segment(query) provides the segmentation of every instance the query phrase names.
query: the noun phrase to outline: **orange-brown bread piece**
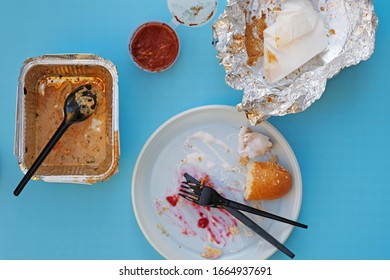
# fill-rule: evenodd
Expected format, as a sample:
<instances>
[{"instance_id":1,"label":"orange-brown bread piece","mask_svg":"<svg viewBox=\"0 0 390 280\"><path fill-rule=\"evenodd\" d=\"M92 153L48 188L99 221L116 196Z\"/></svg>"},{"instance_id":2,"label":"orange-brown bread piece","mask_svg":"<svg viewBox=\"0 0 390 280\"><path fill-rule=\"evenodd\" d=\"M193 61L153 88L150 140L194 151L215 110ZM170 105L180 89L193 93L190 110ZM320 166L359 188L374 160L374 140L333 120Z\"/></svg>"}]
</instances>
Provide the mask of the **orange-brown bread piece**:
<instances>
[{"instance_id":1,"label":"orange-brown bread piece","mask_svg":"<svg viewBox=\"0 0 390 280\"><path fill-rule=\"evenodd\" d=\"M246 200L270 200L279 198L285 195L290 191L292 184L292 177L289 171L283 167L276 163L272 162L252 162L248 165L248 169L244 191L244 196Z\"/></svg>"}]
</instances>

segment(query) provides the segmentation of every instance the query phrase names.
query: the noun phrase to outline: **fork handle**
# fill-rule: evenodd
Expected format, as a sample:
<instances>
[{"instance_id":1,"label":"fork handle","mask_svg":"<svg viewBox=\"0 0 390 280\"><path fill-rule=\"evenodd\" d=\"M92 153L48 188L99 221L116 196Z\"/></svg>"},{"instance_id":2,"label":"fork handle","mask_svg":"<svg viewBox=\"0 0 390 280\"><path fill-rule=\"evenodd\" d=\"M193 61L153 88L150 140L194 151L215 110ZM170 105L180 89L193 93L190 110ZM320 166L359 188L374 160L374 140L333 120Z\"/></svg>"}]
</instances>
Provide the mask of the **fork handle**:
<instances>
[{"instance_id":1,"label":"fork handle","mask_svg":"<svg viewBox=\"0 0 390 280\"><path fill-rule=\"evenodd\" d=\"M250 213L258 215L264 217L282 222L293 225L299 227L307 229L308 227L307 225L279 216L278 216L274 214L251 207L237 202L226 199L226 203L224 205L240 210Z\"/></svg>"},{"instance_id":2,"label":"fork handle","mask_svg":"<svg viewBox=\"0 0 390 280\"><path fill-rule=\"evenodd\" d=\"M295 254L293 253L275 238L258 225L253 221L239 211L233 208L226 206L222 206L223 208L240 221L272 245L291 258L294 258Z\"/></svg>"}]
</instances>

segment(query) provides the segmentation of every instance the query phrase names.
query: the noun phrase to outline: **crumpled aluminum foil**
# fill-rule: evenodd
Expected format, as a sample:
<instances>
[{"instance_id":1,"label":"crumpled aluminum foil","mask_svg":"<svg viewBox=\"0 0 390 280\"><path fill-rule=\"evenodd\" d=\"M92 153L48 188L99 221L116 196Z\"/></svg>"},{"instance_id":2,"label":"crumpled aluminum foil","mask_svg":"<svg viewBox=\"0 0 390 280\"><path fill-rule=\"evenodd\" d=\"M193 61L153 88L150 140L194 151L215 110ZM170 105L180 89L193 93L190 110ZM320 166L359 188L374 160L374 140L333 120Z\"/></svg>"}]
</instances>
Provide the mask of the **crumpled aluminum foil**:
<instances>
[{"instance_id":1,"label":"crumpled aluminum foil","mask_svg":"<svg viewBox=\"0 0 390 280\"><path fill-rule=\"evenodd\" d=\"M254 66L248 66L247 61L248 57L244 43L246 23L246 16L255 14L260 15L263 11L266 15L267 26L270 26L275 20L276 12L286 0L228 0L225 10L213 24L213 44L218 52L217 57L225 69L226 73L225 79L227 84L236 90L243 90L242 102L237 105L238 111L244 111L250 123L255 125L272 116L279 116L303 111L320 98L325 89L327 80L339 73L341 69L358 63L363 60L367 60L373 54L375 43L375 35L378 23L378 19L375 13L372 0L311 0L312 5L321 15L328 30L329 43L328 48L282 80L270 85L264 78L261 67L263 63L258 63Z\"/></svg>"}]
</instances>

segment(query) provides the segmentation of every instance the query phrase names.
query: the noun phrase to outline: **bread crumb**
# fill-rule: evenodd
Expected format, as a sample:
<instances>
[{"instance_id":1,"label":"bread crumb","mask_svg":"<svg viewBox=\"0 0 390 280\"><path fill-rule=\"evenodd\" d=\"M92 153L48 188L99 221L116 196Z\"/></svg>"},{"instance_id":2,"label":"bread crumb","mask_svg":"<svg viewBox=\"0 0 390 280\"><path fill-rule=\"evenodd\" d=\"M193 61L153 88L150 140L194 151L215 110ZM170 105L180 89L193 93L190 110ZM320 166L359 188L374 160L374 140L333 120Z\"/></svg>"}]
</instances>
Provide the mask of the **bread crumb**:
<instances>
[{"instance_id":1,"label":"bread crumb","mask_svg":"<svg viewBox=\"0 0 390 280\"><path fill-rule=\"evenodd\" d=\"M276 155L272 155L269 160L269 162L277 163L278 161L278 156Z\"/></svg>"},{"instance_id":2,"label":"bread crumb","mask_svg":"<svg viewBox=\"0 0 390 280\"><path fill-rule=\"evenodd\" d=\"M335 29L330 29L328 33L330 35L336 35L336 33Z\"/></svg>"},{"instance_id":3,"label":"bread crumb","mask_svg":"<svg viewBox=\"0 0 390 280\"><path fill-rule=\"evenodd\" d=\"M238 235L240 232L239 228L236 226L233 226L229 227L229 233L232 235Z\"/></svg>"},{"instance_id":4,"label":"bread crumb","mask_svg":"<svg viewBox=\"0 0 390 280\"><path fill-rule=\"evenodd\" d=\"M160 224L157 224L157 228L161 230L161 231L164 235L169 236L168 232L166 231L164 227Z\"/></svg>"},{"instance_id":5,"label":"bread crumb","mask_svg":"<svg viewBox=\"0 0 390 280\"><path fill-rule=\"evenodd\" d=\"M162 201L161 199L158 199L154 201L155 206L156 204L157 210L159 215L161 215L170 208L166 206L165 206Z\"/></svg>"},{"instance_id":6,"label":"bread crumb","mask_svg":"<svg viewBox=\"0 0 390 280\"><path fill-rule=\"evenodd\" d=\"M204 258L211 259L215 259L219 258L222 254L222 251L220 249L211 247L211 246L206 245L204 249L204 251L200 256Z\"/></svg>"},{"instance_id":7,"label":"bread crumb","mask_svg":"<svg viewBox=\"0 0 390 280\"><path fill-rule=\"evenodd\" d=\"M247 165L249 161L249 157L247 156L243 157L240 157L239 162L241 166L245 166Z\"/></svg>"}]
</instances>

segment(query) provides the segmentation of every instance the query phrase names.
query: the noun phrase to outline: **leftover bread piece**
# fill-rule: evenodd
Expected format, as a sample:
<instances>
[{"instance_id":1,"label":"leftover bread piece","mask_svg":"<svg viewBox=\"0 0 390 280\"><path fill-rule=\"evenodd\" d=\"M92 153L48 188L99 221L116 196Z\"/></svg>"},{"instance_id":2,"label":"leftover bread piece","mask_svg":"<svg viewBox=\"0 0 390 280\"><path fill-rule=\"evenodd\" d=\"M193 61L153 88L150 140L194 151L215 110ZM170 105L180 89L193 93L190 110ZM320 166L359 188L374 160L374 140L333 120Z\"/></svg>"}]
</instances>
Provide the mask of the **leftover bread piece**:
<instances>
[{"instance_id":1,"label":"leftover bread piece","mask_svg":"<svg viewBox=\"0 0 390 280\"><path fill-rule=\"evenodd\" d=\"M279 198L287 194L290 190L292 186L292 177L289 171L280 165L276 163L272 162L252 162L248 164L248 168L244 190L244 198L247 200L271 200Z\"/></svg>"},{"instance_id":2,"label":"leftover bread piece","mask_svg":"<svg viewBox=\"0 0 390 280\"><path fill-rule=\"evenodd\" d=\"M239 138L238 151L240 158L240 163L242 166L246 166L249 160L259 156L261 156L268 152L272 148L272 144L269 138L261 133L253 132L247 127L241 127L239 134Z\"/></svg>"},{"instance_id":3,"label":"leftover bread piece","mask_svg":"<svg viewBox=\"0 0 390 280\"><path fill-rule=\"evenodd\" d=\"M289 0L284 3L280 12L278 12L275 23L264 30L264 75L267 81L272 83L280 80L297 69L322 51L328 46L327 33L323 20L318 12L314 10L312 4L307 0Z\"/></svg>"}]
</instances>

